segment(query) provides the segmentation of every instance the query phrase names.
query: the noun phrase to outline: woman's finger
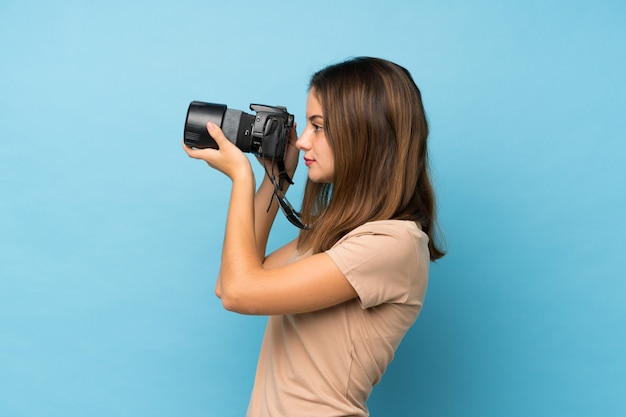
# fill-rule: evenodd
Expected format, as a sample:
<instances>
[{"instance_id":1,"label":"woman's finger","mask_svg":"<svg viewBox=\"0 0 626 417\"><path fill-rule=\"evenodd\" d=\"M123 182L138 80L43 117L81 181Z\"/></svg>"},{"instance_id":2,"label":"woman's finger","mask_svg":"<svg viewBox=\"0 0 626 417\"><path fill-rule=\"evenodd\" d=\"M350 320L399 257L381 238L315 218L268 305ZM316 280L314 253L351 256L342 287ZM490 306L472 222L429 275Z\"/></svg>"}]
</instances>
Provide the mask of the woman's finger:
<instances>
[{"instance_id":1,"label":"woman's finger","mask_svg":"<svg viewBox=\"0 0 626 417\"><path fill-rule=\"evenodd\" d=\"M213 122L207 122L207 130L210 135L215 141L221 150L224 145L229 146L228 144L234 145L224 134L221 128Z\"/></svg>"},{"instance_id":2,"label":"woman's finger","mask_svg":"<svg viewBox=\"0 0 626 417\"><path fill-rule=\"evenodd\" d=\"M211 149L209 148L203 149L193 148L186 145L183 139L182 144L183 148L189 157L196 159L206 159L207 152L216 151L215 149Z\"/></svg>"},{"instance_id":3,"label":"woman's finger","mask_svg":"<svg viewBox=\"0 0 626 417\"><path fill-rule=\"evenodd\" d=\"M186 153L191 157L197 159L202 159L207 160L207 157L214 153L224 149L224 147L233 146L235 145L227 139L221 128L212 122L208 122L206 126L208 132L212 139L216 142L218 149L210 148L194 148L190 147L183 143L183 147Z\"/></svg>"},{"instance_id":4,"label":"woman's finger","mask_svg":"<svg viewBox=\"0 0 626 417\"><path fill-rule=\"evenodd\" d=\"M295 142L296 142L298 138L297 135L297 125L295 121L289 133L289 137L288 140L291 144L295 146Z\"/></svg>"}]
</instances>

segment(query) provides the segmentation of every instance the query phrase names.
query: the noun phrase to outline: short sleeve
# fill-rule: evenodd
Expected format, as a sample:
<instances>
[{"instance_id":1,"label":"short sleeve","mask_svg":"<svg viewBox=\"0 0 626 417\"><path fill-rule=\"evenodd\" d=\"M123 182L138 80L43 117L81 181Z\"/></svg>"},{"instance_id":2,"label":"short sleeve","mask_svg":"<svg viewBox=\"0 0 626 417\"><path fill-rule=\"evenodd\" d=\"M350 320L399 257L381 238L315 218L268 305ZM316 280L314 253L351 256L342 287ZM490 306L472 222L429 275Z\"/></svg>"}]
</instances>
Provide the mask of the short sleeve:
<instances>
[{"instance_id":1,"label":"short sleeve","mask_svg":"<svg viewBox=\"0 0 626 417\"><path fill-rule=\"evenodd\" d=\"M414 222L395 220L369 222L353 230L336 243L327 253L353 287L358 295L363 309L386 303L413 304L422 304L425 293L429 263L427 237Z\"/></svg>"}]
</instances>

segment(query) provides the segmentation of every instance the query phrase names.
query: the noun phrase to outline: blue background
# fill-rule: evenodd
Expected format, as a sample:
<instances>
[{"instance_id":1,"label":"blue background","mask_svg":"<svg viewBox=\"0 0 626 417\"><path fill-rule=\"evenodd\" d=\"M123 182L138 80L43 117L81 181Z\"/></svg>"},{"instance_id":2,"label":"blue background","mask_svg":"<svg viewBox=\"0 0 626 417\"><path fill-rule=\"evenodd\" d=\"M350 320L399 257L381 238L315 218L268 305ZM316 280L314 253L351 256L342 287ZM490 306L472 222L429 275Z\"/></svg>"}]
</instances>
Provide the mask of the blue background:
<instances>
[{"instance_id":1,"label":"blue background","mask_svg":"<svg viewBox=\"0 0 626 417\"><path fill-rule=\"evenodd\" d=\"M307 82L314 70L351 56L373 54L407 66L421 88L432 129L431 144L434 177L449 255L433 266L425 308L369 402L373 416L622 416L626 414L625 198L626 134L626 3L618 1L355 1L109 1L105 2L0 0L0 416L242 416L246 408L265 320L225 312L213 294L230 184L225 177L186 157L180 145L187 104L194 99L224 103L243 110L252 102L286 105L303 125ZM270 241L272 248L294 237L297 231L281 217ZM288 197L298 206L306 173L302 168Z\"/></svg>"}]
</instances>

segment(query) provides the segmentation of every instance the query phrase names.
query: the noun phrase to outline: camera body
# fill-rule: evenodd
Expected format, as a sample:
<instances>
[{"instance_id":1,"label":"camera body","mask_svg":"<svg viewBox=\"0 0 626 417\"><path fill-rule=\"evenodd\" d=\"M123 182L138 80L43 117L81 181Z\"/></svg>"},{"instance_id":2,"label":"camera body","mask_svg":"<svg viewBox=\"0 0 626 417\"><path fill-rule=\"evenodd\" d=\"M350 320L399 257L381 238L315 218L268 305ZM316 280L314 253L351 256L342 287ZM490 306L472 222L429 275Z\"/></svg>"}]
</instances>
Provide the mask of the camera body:
<instances>
[{"instance_id":1,"label":"camera body","mask_svg":"<svg viewBox=\"0 0 626 417\"><path fill-rule=\"evenodd\" d=\"M294 117L284 106L271 106L256 104L250 104L250 109L257 114L252 115L239 110L228 109L226 105L194 101L189 104L184 131L184 142L188 147L218 149L218 145L208 132L206 126L211 121L220 127L228 139L244 152L251 153L262 158L280 161L284 159L289 133L294 123Z\"/></svg>"}]
</instances>

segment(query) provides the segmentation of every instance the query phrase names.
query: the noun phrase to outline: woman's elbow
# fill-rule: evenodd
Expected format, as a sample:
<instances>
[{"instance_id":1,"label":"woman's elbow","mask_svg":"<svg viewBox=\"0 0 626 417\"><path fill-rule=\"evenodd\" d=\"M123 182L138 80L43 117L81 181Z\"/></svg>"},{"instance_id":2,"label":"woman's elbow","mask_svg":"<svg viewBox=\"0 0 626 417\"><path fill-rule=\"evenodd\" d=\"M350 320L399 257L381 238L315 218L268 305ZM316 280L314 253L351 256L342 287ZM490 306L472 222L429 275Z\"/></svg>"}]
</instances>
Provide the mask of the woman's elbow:
<instances>
[{"instance_id":1,"label":"woman's elbow","mask_svg":"<svg viewBox=\"0 0 626 417\"><path fill-rule=\"evenodd\" d=\"M258 310L250 303L245 301L242 297L232 293L233 292L226 292L221 294L220 298L222 303L223 308L229 311L249 315L255 315L259 314Z\"/></svg>"},{"instance_id":2,"label":"woman's elbow","mask_svg":"<svg viewBox=\"0 0 626 417\"><path fill-rule=\"evenodd\" d=\"M219 278L216 284L215 290L215 294L217 298L221 299L222 297L221 284Z\"/></svg>"},{"instance_id":3,"label":"woman's elbow","mask_svg":"<svg viewBox=\"0 0 626 417\"><path fill-rule=\"evenodd\" d=\"M228 311L235 312L239 312L238 309L237 304L229 297L220 297L222 304L223 308Z\"/></svg>"},{"instance_id":4,"label":"woman's elbow","mask_svg":"<svg viewBox=\"0 0 626 417\"><path fill-rule=\"evenodd\" d=\"M243 314L252 315L256 315L260 314L257 304L259 300L253 284L257 276L249 272L244 274L237 271L234 273L230 273L222 271L220 275L219 288L216 289L216 294L221 300L223 306L226 310Z\"/></svg>"}]
</instances>

